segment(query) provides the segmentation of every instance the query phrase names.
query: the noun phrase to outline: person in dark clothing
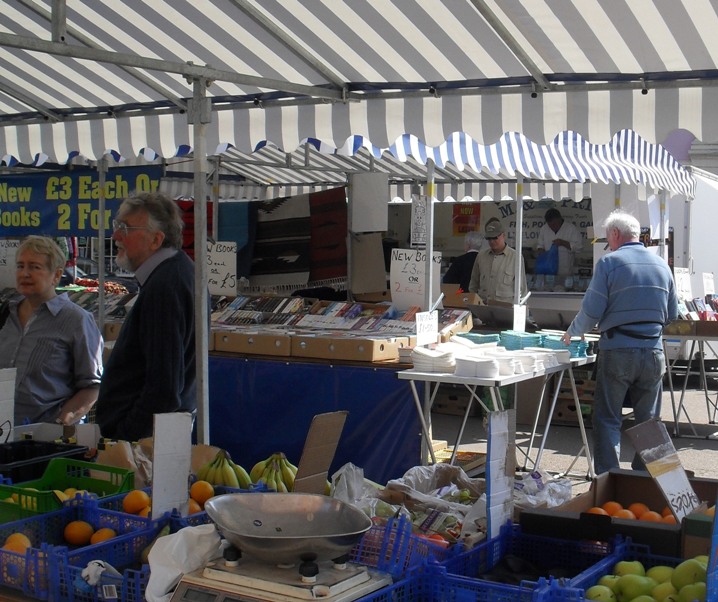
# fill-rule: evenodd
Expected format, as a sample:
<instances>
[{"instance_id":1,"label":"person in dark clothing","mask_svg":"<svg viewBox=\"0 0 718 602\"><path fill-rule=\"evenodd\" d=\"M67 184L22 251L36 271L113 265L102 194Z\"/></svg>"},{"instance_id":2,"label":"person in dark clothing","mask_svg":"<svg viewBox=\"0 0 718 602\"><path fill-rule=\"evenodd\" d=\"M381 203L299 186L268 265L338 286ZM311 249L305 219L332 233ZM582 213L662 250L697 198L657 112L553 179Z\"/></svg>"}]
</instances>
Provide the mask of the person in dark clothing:
<instances>
[{"instance_id":1,"label":"person in dark clothing","mask_svg":"<svg viewBox=\"0 0 718 602\"><path fill-rule=\"evenodd\" d=\"M459 284L462 291L468 292L469 283L472 271L477 254L482 248L488 247L486 240L480 232L476 231L471 231L465 234L464 243L464 254L454 258L443 278L443 284Z\"/></svg>"},{"instance_id":2,"label":"person in dark clothing","mask_svg":"<svg viewBox=\"0 0 718 602\"><path fill-rule=\"evenodd\" d=\"M196 382L194 296L194 263L181 249L183 224L179 207L162 193L142 193L123 200L113 224L113 237L118 247L117 262L123 269L134 272L140 286L140 291L124 323L105 368L96 407L96 421L103 437L133 441L153 435L153 414L181 411L192 412L196 411Z\"/></svg>"}]
</instances>

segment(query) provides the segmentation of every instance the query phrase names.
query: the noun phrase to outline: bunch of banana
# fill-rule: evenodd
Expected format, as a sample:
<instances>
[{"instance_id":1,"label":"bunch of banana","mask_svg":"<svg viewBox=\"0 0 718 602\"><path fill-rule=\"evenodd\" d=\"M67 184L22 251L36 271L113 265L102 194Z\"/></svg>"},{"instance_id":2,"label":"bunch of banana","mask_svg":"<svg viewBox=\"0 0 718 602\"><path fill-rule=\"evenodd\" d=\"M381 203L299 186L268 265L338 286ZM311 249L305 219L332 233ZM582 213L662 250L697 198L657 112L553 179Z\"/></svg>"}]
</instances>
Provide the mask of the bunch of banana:
<instances>
[{"instance_id":1,"label":"bunch of banana","mask_svg":"<svg viewBox=\"0 0 718 602\"><path fill-rule=\"evenodd\" d=\"M289 492L293 490L295 477L297 472L297 467L289 462L284 453L280 452L276 452L266 459L256 463L250 472L250 478L253 483L264 483L270 489L280 492Z\"/></svg>"},{"instance_id":2,"label":"bunch of banana","mask_svg":"<svg viewBox=\"0 0 718 602\"><path fill-rule=\"evenodd\" d=\"M214 485L220 485L232 488L248 489L252 482L248 473L242 466L238 465L232 461L229 453L224 450L220 450L213 459L200 467L197 471L197 479L206 481Z\"/></svg>"}]
</instances>

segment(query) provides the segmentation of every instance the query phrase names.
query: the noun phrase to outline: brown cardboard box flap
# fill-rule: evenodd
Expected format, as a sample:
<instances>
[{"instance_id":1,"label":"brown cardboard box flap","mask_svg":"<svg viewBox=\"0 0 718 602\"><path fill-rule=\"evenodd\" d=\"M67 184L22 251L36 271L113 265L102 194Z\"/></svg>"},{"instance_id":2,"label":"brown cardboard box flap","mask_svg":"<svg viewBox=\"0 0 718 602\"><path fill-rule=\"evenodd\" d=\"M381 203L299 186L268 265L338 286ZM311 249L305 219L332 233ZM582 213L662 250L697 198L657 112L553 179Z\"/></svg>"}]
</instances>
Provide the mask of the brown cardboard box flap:
<instances>
[{"instance_id":1,"label":"brown cardboard box flap","mask_svg":"<svg viewBox=\"0 0 718 602\"><path fill-rule=\"evenodd\" d=\"M337 411L316 415L313 419L306 438L299 463L294 485L293 492L324 494L330 466L333 460L348 413L347 411Z\"/></svg>"}]
</instances>

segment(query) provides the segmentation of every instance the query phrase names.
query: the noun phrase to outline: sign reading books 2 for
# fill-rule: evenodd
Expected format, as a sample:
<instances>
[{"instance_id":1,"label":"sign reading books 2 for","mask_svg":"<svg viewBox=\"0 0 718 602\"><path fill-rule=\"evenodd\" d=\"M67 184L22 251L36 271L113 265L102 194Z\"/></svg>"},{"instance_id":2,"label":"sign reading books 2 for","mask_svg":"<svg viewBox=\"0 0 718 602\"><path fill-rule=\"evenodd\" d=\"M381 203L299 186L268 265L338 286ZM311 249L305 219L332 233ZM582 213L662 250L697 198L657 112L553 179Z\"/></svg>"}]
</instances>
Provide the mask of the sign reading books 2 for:
<instances>
[{"instance_id":1,"label":"sign reading books 2 for","mask_svg":"<svg viewBox=\"0 0 718 602\"><path fill-rule=\"evenodd\" d=\"M235 296L237 292L237 271L236 267L237 259L237 242L207 242L208 286L209 294Z\"/></svg>"},{"instance_id":2,"label":"sign reading books 2 for","mask_svg":"<svg viewBox=\"0 0 718 602\"><path fill-rule=\"evenodd\" d=\"M392 303L399 311L404 311L412 307L418 307L425 311L431 308L425 307L426 277L426 251L418 249L393 249L391 258L390 275L390 288ZM436 291L437 297L440 292L440 281L441 253L434 253L432 257L432 291Z\"/></svg>"}]
</instances>

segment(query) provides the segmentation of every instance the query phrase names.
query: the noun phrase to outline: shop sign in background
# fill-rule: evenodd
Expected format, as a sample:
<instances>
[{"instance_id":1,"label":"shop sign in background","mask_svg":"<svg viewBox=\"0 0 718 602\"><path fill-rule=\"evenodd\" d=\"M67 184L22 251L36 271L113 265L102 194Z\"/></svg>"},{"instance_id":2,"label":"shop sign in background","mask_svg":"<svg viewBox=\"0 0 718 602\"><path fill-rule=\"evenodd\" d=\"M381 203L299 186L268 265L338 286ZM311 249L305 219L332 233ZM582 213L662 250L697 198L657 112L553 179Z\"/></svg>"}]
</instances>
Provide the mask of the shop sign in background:
<instances>
[{"instance_id":1,"label":"shop sign in background","mask_svg":"<svg viewBox=\"0 0 718 602\"><path fill-rule=\"evenodd\" d=\"M38 233L55 236L90 236L102 227L98 207L100 191L98 171L88 169L25 175L0 175L0 232L3 237L20 237ZM135 192L151 192L159 189L161 173L160 165L138 168L118 168L108 170L105 180L105 204L104 229L110 230L112 217L123 199Z\"/></svg>"},{"instance_id":2,"label":"shop sign in background","mask_svg":"<svg viewBox=\"0 0 718 602\"><path fill-rule=\"evenodd\" d=\"M452 234L456 237L462 236L471 231L480 231L480 205L476 203L458 203L453 206L452 225Z\"/></svg>"}]
</instances>

